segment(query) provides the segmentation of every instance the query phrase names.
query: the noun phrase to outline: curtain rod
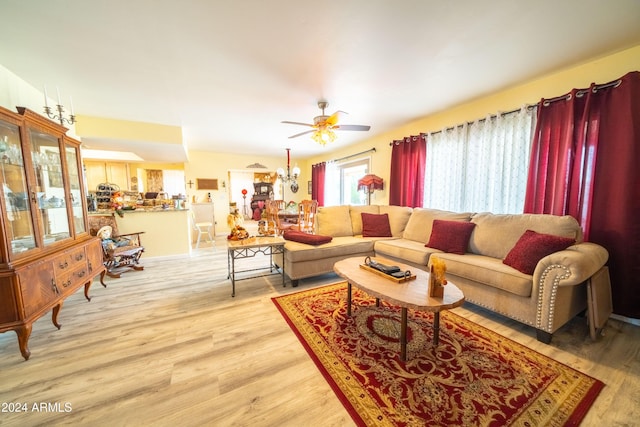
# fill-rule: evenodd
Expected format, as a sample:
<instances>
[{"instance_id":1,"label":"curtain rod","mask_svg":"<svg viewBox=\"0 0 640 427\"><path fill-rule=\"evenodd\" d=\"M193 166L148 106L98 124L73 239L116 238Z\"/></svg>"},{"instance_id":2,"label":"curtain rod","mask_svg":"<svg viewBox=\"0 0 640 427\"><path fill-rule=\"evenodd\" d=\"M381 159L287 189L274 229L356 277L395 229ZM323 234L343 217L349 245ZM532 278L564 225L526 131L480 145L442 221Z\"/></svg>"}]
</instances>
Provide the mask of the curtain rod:
<instances>
[{"instance_id":1,"label":"curtain rod","mask_svg":"<svg viewBox=\"0 0 640 427\"><path fill-rule=\"evenodd\" d=\"M373 148L357 153L340 158L332 160L330 161L335 162L346 160L363 154L365 154L371 152L376 152L376 148L374 146Z\"/></svg>"},{"instance_id":2,"label":"curtain rod","mask_svg":"<svg viewBox=\"0 0 640 427\"><path fill-rule=\"evenodd\" d=\"M622 78L611 82L593 86L592 88L577 91L576 96L580 97L587 93L590 89L596 92L599 90L611 87L618 87L622 82ZM548 99L543 101L542 105L547 106L551 103L562 100L567 100L571 99L571 93L550 99ZM451 130L464 125L464 124L471 125L477 121L481 122L486 120L486 117L475 121L469 121L465 123L454 126L444 128L444 130ZM500 116L502 116L519 112L522 108L518 108L507 112L499 113ZM537 107L539 103L526 105L526 109L532 109ZM427 135L442 133L442 130L432 132L428 132ZM493 118L499 117L497 113L488 117ZM394 142L392 142L388 145L393 146Z\"/></svg>"},{"instance_id":3,"label":"curtain rod","mask_svg":"<svg viewBox=\"0 0 640 427\"><path fill-rule=\"evenodd\" d=\"M473 121L468 121L462 124L451 126L444 128L444 130L451 130L465 125L470 125L476 122L481 122L486 121L487 117ZM489 118L495 118L499 116L502 116L519 112L523 107L509 111L490 115ZM432 135L442 133L442 129L437 131L429 132L424 133L427 135ZM526 105L526 109L532 109L537 107L537 103L532 105ZM392 142L388 144L391 146L395 143Z\"/></svg>"},{"instance_id":4,"label":"curtain rod","mask_svg":"<svg viewBox=\"0 0 640 427\"><path fill-rule=\"evenodd\" d=\"M587 89L577 90L575 94L576 97L580 97L585 95L590 91L596 92L603 89L611 87L616 88L622 83L622 79L618 79L618 80L603 84L598 85L594 85ZM568 94L549 99L545 99L543 102L543 106L548 106L552 103L558 101L564 100L569 101L572 97L572 92L568 93Z\"/></svg>"}]
</instances>

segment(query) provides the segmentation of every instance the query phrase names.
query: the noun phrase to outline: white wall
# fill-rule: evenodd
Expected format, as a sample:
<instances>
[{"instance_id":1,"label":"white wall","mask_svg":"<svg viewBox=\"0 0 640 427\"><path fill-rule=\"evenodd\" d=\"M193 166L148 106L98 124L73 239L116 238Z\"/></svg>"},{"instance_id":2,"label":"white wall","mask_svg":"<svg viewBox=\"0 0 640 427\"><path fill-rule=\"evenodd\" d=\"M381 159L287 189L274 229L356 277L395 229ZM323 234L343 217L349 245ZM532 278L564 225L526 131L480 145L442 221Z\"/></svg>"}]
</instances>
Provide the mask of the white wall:
<instances>
[{"instance_id":1,"label":"white wall","mask_svg":"<svg viewBox=\"0 0 640 427\"><path fill-rule=\"evenodd\" d=\"M36 88L20 78L2 65L0 65L0 106L1 106L13 112L17 112L16 107L24 107L37 113L45 116L44 111L44 88ZM78 139L76 134L74 125L65 125L69 130L67 134L72 137ZM49 106L55 105L58 102L48 97ZM50 89L46 90L50 93Z\"/></svg>"}]
</instances>

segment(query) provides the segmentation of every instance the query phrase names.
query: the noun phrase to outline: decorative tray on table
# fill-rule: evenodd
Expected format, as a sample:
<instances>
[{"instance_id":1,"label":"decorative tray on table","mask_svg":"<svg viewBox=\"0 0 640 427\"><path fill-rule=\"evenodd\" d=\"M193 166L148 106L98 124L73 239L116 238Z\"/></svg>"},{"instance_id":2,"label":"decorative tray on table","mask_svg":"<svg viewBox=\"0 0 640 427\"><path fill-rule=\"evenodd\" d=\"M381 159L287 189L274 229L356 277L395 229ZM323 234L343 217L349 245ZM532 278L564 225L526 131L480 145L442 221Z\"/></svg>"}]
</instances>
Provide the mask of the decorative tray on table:
<instances>
[{"instance_id":1,"label":"decorative tray on table","mask_svg":"<svg viewBox=\"0 0 640 427\"><path fill-rule=\"evenodd\" d=\"M416 279L416 275L412 274L410 270L402 271L398 266L389 266L376 262L367 256L363 264L359 267L370 272L386 278L397 283L401 283Z\"/></svg>"}]
</instances>

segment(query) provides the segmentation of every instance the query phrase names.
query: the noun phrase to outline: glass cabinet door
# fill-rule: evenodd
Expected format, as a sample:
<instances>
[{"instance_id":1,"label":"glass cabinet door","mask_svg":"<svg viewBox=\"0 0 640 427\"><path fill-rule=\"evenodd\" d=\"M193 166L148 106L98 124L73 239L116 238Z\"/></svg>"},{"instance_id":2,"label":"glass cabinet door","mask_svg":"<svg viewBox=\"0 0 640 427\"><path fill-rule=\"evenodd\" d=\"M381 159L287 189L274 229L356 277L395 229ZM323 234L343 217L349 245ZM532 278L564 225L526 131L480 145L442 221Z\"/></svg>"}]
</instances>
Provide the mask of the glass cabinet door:
<instances>
[{"instance_id":1,"label":"glass cabinet door","mask_svg":"<svg viewBox=\"0 0 640 427\"><path fill-rule=\"evenodd\" d=\"M45 247L59 240L70 238L69 223L67 211L61 156L58 139L50 135L41 133L33 129L29 129L31 145L31 152L36 181L35 186L35 195L40 213L40 232L43 237Z\"/></svg>"},{"instance_id":2,"label":"glass cabinet door","mask_svg":"<svg viewBox=\"0 0 640 427\"><path fill-rule=\"evenodd\" d=\"M10 251L15 255L36 247L33 225L33 220L26 179L19 129L16 125L0 121L0 166L2 170L2 189L0 193L4 202L4 207L7 226L6 228L7 238L11 243Z\"/></svg>"},{"instance_id":3,"label":"glass cabinet door","mask_svg":"<svg viewBox=\"0 0 640 427\"><path fill-rule=\"evenodd\" d=\"M71 146L65 146L70 192L70 199L72 206L72 210L74 229L76 234L86 231L84 219L81 188L80 180L81 176L79 172L78 159L78 149Z\"/></svg>"}]
</instances>

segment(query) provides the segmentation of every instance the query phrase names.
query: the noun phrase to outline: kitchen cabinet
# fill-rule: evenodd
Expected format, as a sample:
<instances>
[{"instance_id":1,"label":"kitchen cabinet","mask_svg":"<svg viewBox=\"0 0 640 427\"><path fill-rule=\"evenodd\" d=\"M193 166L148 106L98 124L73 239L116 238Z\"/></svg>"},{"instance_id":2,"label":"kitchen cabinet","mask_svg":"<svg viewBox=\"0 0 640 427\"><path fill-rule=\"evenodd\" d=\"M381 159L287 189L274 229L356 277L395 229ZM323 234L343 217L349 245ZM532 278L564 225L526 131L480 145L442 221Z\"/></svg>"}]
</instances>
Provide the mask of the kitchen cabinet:
<instances>
[{"instance_id":1,"label":"kitchen cabinet","mask_svg":"<svg viewBox=\"0 0 640 427\"><path fill-rule=\"evenodd\" d=\"M128 163L109 162L91 161L85 160L84 162L87 181L87 186L89 191L95 191L99 184L106 183L116 184L121 190L127 190L130 186L130 177Z\"/></svg>"},{"instance_id":2,"label":"kitchen cabinet","mask_svg":"<svg viewBox=\"0 0 640 427\"><path fill-rule=\"evenodd\" d=\"M98 238L90 236L88 232L87 210L79 142L66 135L66 128L22 107L15 113L0 107L0 201L0 332L16 331L21 355L27 360L30 356L28 342L33 322L52 310L52 323L59 328L57 317L65 298L84 285L85 297L89 299L89 287L96 276L104 277L101 243Z\"/></svg>"}]
</instances>

